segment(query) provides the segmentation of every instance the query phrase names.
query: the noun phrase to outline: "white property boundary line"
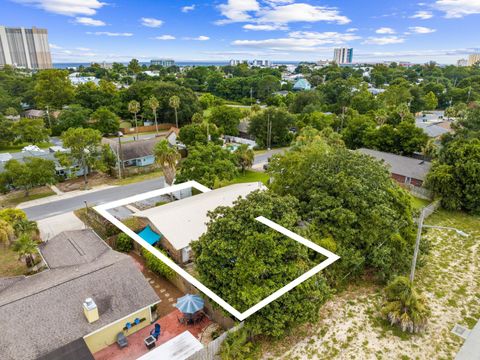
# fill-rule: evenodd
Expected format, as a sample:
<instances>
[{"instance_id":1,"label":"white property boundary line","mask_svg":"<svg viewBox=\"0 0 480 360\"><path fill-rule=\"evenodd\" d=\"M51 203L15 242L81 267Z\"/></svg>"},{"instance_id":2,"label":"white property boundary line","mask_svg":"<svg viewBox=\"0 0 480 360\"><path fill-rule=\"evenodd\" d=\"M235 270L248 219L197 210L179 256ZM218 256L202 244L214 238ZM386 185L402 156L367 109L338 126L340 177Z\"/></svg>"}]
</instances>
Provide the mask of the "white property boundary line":
<instances>
[{"instance_id":1,"label":"white property boundary line","mask_svg":"<svg viewBox=\"0 0 480 360\"><path fill-rule=\"evenodd\" d=\"M195 181L189 181L187 182L140 194L94 207L95 210L106 219L129 236L143 247L149 251L187 281L198 289L239 320L242 321L292 289L316 274L340 258L339 256L310 241L272 221L262 216L256 218L256 220L269 227L321 254L328 258L296 279L284 286L242 313L237 310L191 275L176 263L153 246L148 243L137 234L108 212L108 210L114 208L154 197L168 194L187 189L194 188L202 192L207 192L212 190Z\"/></svg>"}]
</instances>

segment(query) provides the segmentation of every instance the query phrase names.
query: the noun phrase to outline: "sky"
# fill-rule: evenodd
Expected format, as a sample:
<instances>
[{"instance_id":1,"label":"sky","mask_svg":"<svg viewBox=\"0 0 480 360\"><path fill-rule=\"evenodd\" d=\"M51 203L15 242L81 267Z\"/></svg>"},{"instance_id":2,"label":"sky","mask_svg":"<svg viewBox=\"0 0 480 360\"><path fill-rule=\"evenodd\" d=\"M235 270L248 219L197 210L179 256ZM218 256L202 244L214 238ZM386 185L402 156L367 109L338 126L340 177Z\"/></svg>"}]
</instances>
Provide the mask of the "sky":
<instances>
[{"instance_id":1,"label":"sky","mask_svg":"<svg viewBox=\"0 0 480 360\"><path fill-rule=\"evenodd\" d=\"M422 63L432 60L444 64L453 63L480 48L478 24L480 20L480 0L429 0L422 2L406 0L320 0L219 0L215 1L159 0L0 0L0 25L19 27L39 27L48 29L53 62L127 61L134 57L141 61L148 61L153 58L172 58L178 61L222 61L232 59L266 59L274 61L307 61L332 60L334 47L354 47L354 61L406 61Z\"/></svg>"}]
</instances>

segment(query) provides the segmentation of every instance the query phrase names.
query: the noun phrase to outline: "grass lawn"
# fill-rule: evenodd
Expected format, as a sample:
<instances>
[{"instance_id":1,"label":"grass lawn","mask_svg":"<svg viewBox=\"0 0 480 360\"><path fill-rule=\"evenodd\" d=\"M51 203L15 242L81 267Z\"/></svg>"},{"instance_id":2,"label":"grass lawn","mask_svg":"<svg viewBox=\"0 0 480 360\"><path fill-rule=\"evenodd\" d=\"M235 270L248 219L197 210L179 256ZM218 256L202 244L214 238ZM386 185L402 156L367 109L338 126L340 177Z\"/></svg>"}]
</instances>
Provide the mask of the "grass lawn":
<instances>
[{"instance_id":1,"label":"grass lawn","mask_svg":"<svg viewBox=\"0 0 480 360\"><path fill-rule=\"evenodd\" d=\"M411 197L411 202L414 209L420 210L430 204L431 202L428 200L423 199L412 196Z\"/></svg>"},{"instance_id":2,"label":"grass lawn","mask_svg":"<svg viewBox=\"0 0 480 360\"><path fill-rule=\"evenodd\" d=\"M36 188L31 190L29 196L25 196L25 193L22 191L17 191L0 196L0 207L15 207L19 204L25 202L42 198L50 196L56 193L49 188L45 186L44 187Z\"/></svg>"},{"instance_id":3,"label":"grass lawn","mask_svg":"<svg viewBox=\"0 0 480 360\"><path fill-rule=\"evenodd\" d=\"M159 178L163 176L163 172L160 170L156 170L156 171L149 173L136 175L121 179L116 179L111 182L111 185L126 185L134 183L152 179Z\"/></svg>"},{"instance_id":4,"label":"grass lawn","mask_svg":"<svg viewBox=\"0 0 480 360\"><path fill-rule=\"evenodd\" d=\"M472 328L480 317L480 216L474 216L459 212L449 212L440 210L425 220L425 224L458 228L467 233L469 237L462 237L455 232L438 229L429 229L423 232L422 241L429 245L430 251L426 254L420 254L422 266L417 269L415 281L418 290L424 294L431 312L426 332L414 335L402 333L396 328L390 327L380 314L383 297L383 286L360 281L354 283L346 290L332 297L320 310L320 322L295 329L287 339L261 344L264 351L263 359L296 359L300 360L319 359L454 359L464 340L450 332L456 323Z\"/></svg>"},{"instance_id":5,"label":"grass lawn","mask_svg":"<svg viewBox=\"0 0 480 360\"><path fill-rule=\"evenodd\" d=\"M266 185L268 184L269 178L268 174L264 173L265 172L260 172L249 170L248 170L244 172L246 173L240 175L231 181L230 184L244 183L253 182L261 182L265 184Z\"/></svg>"},{"instance_id":6,"label":"grass lawn","mask_svg":"<svg viewBox=\"0 0 480 360\"><path fill-rule=\"evenodd\" d=\"M12 153L19 152L26 146L32 144L25 143L23 144L19 144L3 146L0 147L0 153ZM48 148L53 145L53 144L49 142L44 142L46 143L40 143L36 145L40 148L44 149Z\"/></svg>"},{"instance_id":7,"label":"grass lawn","mask_svg":"<svg viewBox=\"0 0 480 360\"><path fill-rule=\"evenodd\" d=\"M2 247L0 250L0 277L10 277L22 275L26 272L27 269L24 262L18 260L18 254L14 252L11 248Z\"/></svg>"}]
</instances>

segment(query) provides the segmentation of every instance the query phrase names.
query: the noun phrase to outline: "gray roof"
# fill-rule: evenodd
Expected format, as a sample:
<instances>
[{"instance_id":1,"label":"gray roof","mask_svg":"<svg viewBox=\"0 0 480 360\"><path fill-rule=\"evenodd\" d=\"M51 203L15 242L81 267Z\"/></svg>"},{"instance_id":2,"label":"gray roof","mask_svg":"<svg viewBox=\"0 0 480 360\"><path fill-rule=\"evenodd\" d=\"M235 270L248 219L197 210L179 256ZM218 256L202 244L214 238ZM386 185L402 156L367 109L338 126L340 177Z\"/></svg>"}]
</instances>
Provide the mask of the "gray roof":
<instances>
[{"instance_id":1,"label":"gray roof","mask_svg":"<svg viewBox=\"0 0 480 360\"><path fill-rule=\"evenodd\" d=\"M55 162L56 169L61 169L63 168L59 163L58 159L56 158L54 153L47 150L45 151L25 151L10 153L7 155L3 154L0 158L0 172L4 171L5 164L10 160L16 160L20 162L25 162L25 159L30 157L41 158L47 160L51 160Z\"/></svg>"},{"instance_id":2,"label":"gray roof","mask_svg":"<svg viewBox=\"0 0 480 360\"><path fill-rule=\"evenodd\" d=\"M148 156L153 155L153 149L157 143L164 139L164 137L155 137L149 139L134 141L122 142L121 147L121 157L123 161L131 160ZM104 142L108 143L114 152L117 153L118 151L118 140L104 139Z\"/></svg>"},{"instance_id":3,"label":"gray roof","mask_svg":"<svg viewBox=\"0 0 480 360\"><path fill-rule=\"evenodd\" d=\"M466 339L463 345L458 353L455 358L455 360L480 360L480 320L479 320Z\"/></svg>"},{"instance_id":4,"label":"gray roof","mask_svg":"<svg viewBox=\"0 0 480 360\"><path fill-rule=\"evenodd\" d=\"M420 128L431 138L436 138L446 133L452 132L451 131L443 127L442 127L435 123L426 123L418 122L417 121L416 126Z\"/></svg>"},{"instance_id":5,"label":"gray roof","mask_svg":"<svg viewBox=\"0 0 480 360\"><path fill-rule=\"evenodd\" d=\"M0 325L3 331L0 340L0 352L2 360L35 359L147 306L159 301L158 297L139 270L130 256L116 252L103 245L95 244L93 240L103 243L91 230L81 230L58 235L40 249L53 268L32 276L0 280ZM100 319L90 325L84 316L82 306L84 299L92 297L98 306ZM65 261L55 257L66 257Z\"/></svg>"},{"instance_id":6,"label":"gray roof","mask_svg":"<svg viewBox=\"0 0 480 360\"><path fill-rule=\"evenodd\" d=\"M401 175L412 178L412 179L425 180L426 176L430 170L431 164L430 162L412 158L393 154L369 149L362 148L357 150L364 154L369 155L373 157L378 160L384 161L388 166L391 173Z\"/></svg>"}]
</instances>

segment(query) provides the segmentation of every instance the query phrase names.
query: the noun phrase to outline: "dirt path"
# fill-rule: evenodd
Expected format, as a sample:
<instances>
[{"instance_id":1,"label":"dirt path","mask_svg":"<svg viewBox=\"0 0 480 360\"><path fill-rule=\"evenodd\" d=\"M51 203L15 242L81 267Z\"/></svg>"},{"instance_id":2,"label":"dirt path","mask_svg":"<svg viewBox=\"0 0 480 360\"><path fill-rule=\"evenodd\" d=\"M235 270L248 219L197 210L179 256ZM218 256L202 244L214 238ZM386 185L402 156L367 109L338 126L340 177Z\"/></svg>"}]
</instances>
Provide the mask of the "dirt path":
<instances>
[{"instance_id":1,"label":"dirt path","mask_svg":"<svg viewBox=\"0 0 480 360\"><path fill-rule=\"evenodd\" d=\"M427 220L428 224L456 227L470 234L466 239L452 231L430 229L421 240L429 242L431 249L429 254L421 260L426 263L417 273L417 285L427 298L431 311L428 328L423 335L408 335L390 327L381 317L379 313L382 301L381 288L371 285L359 285L353 286L332 299L321 309L321 321L313 326L306 326L296 333L304 333L283 340L281 344L268 344L263 359L403 359L453 359L464 341L450 332L456 323L472 328L480 316L480 218L456 213L439 212Z\"/></svg>"}]
</instances>

